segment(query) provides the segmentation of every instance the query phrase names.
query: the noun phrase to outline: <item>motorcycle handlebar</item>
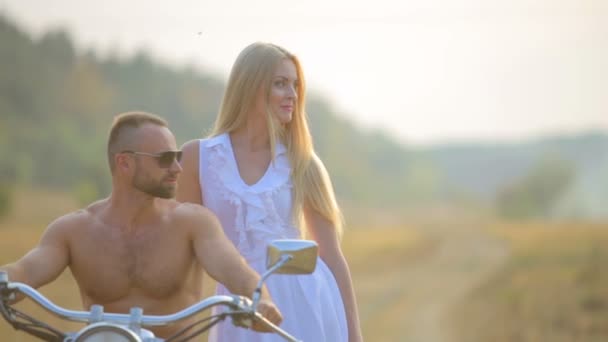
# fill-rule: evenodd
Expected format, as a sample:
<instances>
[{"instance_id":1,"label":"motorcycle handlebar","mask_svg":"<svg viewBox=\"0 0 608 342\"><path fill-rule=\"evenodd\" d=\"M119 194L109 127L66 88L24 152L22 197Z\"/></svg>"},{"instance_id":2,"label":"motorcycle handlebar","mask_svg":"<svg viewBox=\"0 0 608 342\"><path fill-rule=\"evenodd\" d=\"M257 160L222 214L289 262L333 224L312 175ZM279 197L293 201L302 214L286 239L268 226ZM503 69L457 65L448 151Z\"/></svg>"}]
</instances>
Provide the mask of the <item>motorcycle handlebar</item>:
<instances>
[{"instance_id":1,"label":"motorcycle handlebar","mask_svg":"<svg viewBox=\"0 0 608 342\"><path fill-rule=\"evenodd\" d=\"M288 333L277 326L265 318L259 313L255 312L256 319L261 321L268 326L276 333L284 338L289 341L297 342L301 342L302 341L296 339Z\"/></svg>"},{"instance_id":2,"label":"motorcycle handlebar","mask_svg":"<svg viewBox=\"0 0 608 342\"><path fill-rule=\"evenodd\" d=\"M98 306L93 306L89 312L64 309L56 305L41 294L36 290L26 284L15 282L9 282L5 272L0 272L0 289L4 288L10 291L17 291L28 297L34 302L47 311L56 316L65 320L87 323L104 322L125 325L131 325L135 323L140 326L165 326L190 317L210 308L219 305L227 306L234 314L251 314L258 320L270 327L276 333L288 340L297 342L298 340L265 318L259 313L252 310L252 302L249 298L235 295L217 295L209 297L176 313L168 315L141 315L141 309L133 308L130 314L104 313L102 307Z\"/></svg>"},{"instance_id":3,"label":"motorcycle handlebar","mask_svg":"<svg viewBox=\"0 0 608 342\"><path fill-rule=\"evenodd\" d=\"M63 319L71 321L89 323L102 320L107 322L126 325L132 321L132 315L128 314L106 313L101 313L101 318L92 311L87 312L83 311L68 310L60 307L53 303L37 291L26 284L18 283L8 283L7 289L18 291L31 299L40 306L49 312ZM163 326L187 318L207 309L217 305L223 305L244 310L239 303L242 299L237 296L218 296L220 295L207 298L183 310L173 314L168 315L154 316L142 315L138 321L143 326Z\"/></svg>"}]
</instances>

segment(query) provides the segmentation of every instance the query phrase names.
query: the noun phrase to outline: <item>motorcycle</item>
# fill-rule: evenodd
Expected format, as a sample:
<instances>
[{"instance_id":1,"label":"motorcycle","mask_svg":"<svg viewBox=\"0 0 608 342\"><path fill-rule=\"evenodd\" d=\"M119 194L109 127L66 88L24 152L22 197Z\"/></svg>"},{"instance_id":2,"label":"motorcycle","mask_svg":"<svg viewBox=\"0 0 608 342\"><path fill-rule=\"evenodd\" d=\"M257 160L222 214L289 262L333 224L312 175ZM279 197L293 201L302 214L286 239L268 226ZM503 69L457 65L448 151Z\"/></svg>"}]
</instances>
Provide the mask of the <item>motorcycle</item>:
<instances>
[{"instance_id":1,"label":"motorcycle","mask_svg":"<svg viewBox=\"0 0 608 342\"><path fill-rule=\"evenodd\" d=\"M0 314L14 329L21 330L44 341L57 342L186 342L207 331L213 326L229 316L234 325L244 328L250 328L255 321L265 324L275 333L281 336L287 341L300 341L266 319L255 310L260 299L261 289L266 279L273 274L305 274L312 273L316 266L318 245L314 242L303 240L276 240L269 244L266 253L266 265L267 269L261 277L251 298L234 295L217 295L206 298L178 312L167 315L145 315L140 307L132 307L129 314L115 313L105 313L102 305L92 305L89 312L69 310L56 305L30 286L16 282L10 282L6 272L0 272ZM11 303L18 293L24 295L52 314L64 320L86 323L86 327L74 332L63 332L14 308ZM216 306L224 307L223 312L203 318L182 329L166 339L158 338L147 328L165 326L191 317ZM193 331L196 325L206 324Z\"/></svg>"}]
</instances>

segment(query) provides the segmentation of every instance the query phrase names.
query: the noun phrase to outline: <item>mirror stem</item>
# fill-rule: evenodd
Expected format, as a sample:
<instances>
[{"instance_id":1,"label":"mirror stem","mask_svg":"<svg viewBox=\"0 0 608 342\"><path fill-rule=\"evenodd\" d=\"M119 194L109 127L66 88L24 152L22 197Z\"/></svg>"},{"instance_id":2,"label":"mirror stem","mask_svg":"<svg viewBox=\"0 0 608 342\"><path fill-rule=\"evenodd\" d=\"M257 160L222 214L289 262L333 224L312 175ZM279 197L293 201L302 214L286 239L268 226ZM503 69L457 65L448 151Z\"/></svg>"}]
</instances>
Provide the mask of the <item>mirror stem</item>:
<instances>
[{"instance_id":1,"label":"mirror stem","mask_svg":"<svg viewBox=\"0 0 608 342\"><path fill-rule=\"evenodd\" d=\"M267 278L286 263L294 257L289 254L283 254L277 262L262 275L252 296L252 311L255 312L261 296L261 289L264 282Z\"/></svg>"}]
</instances>

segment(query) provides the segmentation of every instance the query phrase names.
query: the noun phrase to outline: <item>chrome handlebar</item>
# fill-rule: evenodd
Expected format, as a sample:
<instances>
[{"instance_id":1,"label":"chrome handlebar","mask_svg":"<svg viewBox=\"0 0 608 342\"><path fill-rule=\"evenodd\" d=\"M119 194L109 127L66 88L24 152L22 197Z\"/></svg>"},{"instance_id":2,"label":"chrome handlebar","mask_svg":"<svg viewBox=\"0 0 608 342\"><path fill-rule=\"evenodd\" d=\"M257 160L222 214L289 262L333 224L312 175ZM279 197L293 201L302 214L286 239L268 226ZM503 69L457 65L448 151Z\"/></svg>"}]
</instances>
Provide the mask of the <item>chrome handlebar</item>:
<instances>
[{"instance_id":1,"label":"chrome handlebar","mask_svg":"<svg viewBox=\"0 0 608 342\"><path fill-rule=\"evenodd\" d=\"M254 316L256 320L261 321L286 340L295 342L299 341L288 333L272 323L255 310L252 302L249 298L235 295L217 295L209 297L176 313L168 315L143 315L140 308L132 308L130 314L107 313L103 312L103 307L99 305L93 305L90 311L78 311L65 309L53 303L33 288L25 284L16 282L9 282L6 272L0 272L0 289L4 288L10 291L17 291L28 297L41 307L57 317L70 321L88 323L107 322L131 327L135 329L142 327L165 326L190 317L217 305L222 305L230 308L228 315L244 315L248 317ZM251 321L244 320L240 325L250 328Z\"/></svg>"}]
</instances>

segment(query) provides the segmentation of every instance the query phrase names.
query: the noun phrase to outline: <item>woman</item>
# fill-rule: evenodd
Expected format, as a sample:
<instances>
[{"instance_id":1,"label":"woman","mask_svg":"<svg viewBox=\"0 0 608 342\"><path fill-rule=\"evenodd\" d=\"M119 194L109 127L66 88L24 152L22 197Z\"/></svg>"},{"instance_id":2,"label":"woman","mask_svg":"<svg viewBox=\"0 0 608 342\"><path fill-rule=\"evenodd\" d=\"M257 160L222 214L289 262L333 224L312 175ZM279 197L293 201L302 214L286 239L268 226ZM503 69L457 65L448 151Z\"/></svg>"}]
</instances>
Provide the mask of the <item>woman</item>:
<instances>
[{"instance_id":1,"label":"woman","mask_svg":"<svg viewBox=\"0 0 608 342\"><path fill-rule=\"evenodd\" d=\"M202 204L209 208L218 216L227 235L252 267L261 273L265 270L265 252L268 241L284 238L312 238L318 243L320 259L312 275L272 275L267 282L268 289L284 317L281 327L298 338L307 341L362 341L355 298L350 273L339 243L342 226L342 215L336 202L330 179L322 162L315 154L304 108L305 98L304 79L300 63L294 55L274 44L254 43L245 48L234 63L214 130L208 139L192 140L183 146L182 176L178 190L178 200ZM210 341L280 341L280 336L255 333L224 322L211 332ZM217 293L226 294L227 290L220 285Z\"/></svg>"}]
</instances>

